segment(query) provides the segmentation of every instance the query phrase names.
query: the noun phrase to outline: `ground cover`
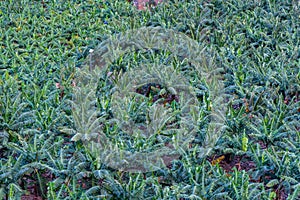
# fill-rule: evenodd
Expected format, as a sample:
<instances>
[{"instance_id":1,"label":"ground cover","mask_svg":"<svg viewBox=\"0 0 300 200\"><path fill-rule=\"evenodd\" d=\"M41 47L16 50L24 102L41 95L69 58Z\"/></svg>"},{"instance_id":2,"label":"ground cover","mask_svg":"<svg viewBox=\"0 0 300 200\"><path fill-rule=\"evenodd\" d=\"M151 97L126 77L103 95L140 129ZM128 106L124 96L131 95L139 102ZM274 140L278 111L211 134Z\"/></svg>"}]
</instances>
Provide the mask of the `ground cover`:
<instances>
[{"instance_id":1,"label":"ground cover","mask_svg":"<svg viewBox=\"0 0 300 200\"><path fill-rule=\"evenodd\" d=\"M252 0L248 1L232 0L227 1L215 0L170 0L139 10L129 1L71 0L15 1L0 1L0 189L0 199L300 199L300 77L300 3L295 1ZM169 132L155 137L130 136L116 124L112 123L114 116L112 100L114 96L115 81L120 73L132 70L142 65L170 65L184 75L196 92L199 109L195 139L188 144L188 150L179 156L163 157L168 166L149 172L128 172L113 168L95 156L82 140L83 136L79 134L71 102L74 98L74 90L78 85L74 78L79 70L89 61L89 56L107 39L133 29L139 29L144 27L160 27L173 30L186 35L205 49L205 55L220 72L226 96L224 131L207 155L200 156L208 132L209 115L215 108L208 79L201 77L191 62L186 61L183 54L171 57L172 53L169 49L143 52L133 51L118 57L99 78L99 84L95 92L97 101L97 117L103 119L104 132L119 148L149 151L154 148L173 145ZM179 110L181 106L179 97L171 93L161 80L136 88L135 92L147 101L132 100L130 109L126 112L135 123L144 124L148 119L143 110L157 104L175 111ZM180 116L176 114L172 121L166 122L163 127L178 127ZM67 128L74 131L63 131Z\"/></svg>"}]
</instances>

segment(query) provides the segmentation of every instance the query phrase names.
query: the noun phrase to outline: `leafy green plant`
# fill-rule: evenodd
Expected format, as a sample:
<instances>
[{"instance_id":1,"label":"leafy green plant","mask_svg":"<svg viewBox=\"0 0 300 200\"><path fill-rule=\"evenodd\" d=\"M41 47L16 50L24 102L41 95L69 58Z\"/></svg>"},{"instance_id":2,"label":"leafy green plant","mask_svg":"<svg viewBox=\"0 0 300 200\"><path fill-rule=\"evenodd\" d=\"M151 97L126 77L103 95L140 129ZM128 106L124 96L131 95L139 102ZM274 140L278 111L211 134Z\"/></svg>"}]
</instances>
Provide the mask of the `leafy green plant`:
<instances>
[{"instance_id":1,"label":"leafy green plant","mask_svg":"<svg viewBox=\"0 0 300 200\"><path fill-rule=\"evenodd\" d=\"M299 3L295 1L252 0L248 1L236 0L221 1L175 0L166 1L149 10L139 11L129 2L124 0L54 1L12 1L0 1L0 199L20 199L30 195L37 198L60 199L266 199L299 199L300 191L299 163L300 129L299 110L300 106L299 35ZM188 150L179 157L170 161L166 168L147 173L133 173L118 171L107 166L80 139L92 137L89 133L96 133L98 129L97 125L102 124L101 130L120 147L129 149L133 146L140 150L153 147L153 138L130 137L111 121L113 115L111 102L118 76L121 72L128 72L142 64L146 65L154 63L168 65L181 72L194 88L199 103L197 129L194 141L188 145ZM96 92L90 95L81 90L83 103L86 99L93 104L82 104L75 109L71 106L76 88L75 76L82 66L90 60L89 51L110 37L143 27L160 27L180 32L205 47L217 70L211 74L221 74L217 78L224 82L227 115L225 117L226 127L216 145L206 157L198 156L204 154L201 148L204 143L211 112L221 103L212 98L210 90L215 80L207 78L205 74L199 74L196 68L182 56L173 56L174 51L143 51L129 52L119 56L97 80ZM171 86L156 91L153 87L148 97L135 102L136 97L129 101L128 107L130 115L137 123L146 121L143 110L152 106L155 95L163 95ZM169 106L175 111L181 106L172 101ZM201 65L203 70L208 63L204 61ZM163 116L158 124L165 125ZM167 136L161 137L162 141L168 141ZM169 79L174 81L174 77L169 74ZM85 78L93 83L94 79Z\"/></svg>"}]
</instances>

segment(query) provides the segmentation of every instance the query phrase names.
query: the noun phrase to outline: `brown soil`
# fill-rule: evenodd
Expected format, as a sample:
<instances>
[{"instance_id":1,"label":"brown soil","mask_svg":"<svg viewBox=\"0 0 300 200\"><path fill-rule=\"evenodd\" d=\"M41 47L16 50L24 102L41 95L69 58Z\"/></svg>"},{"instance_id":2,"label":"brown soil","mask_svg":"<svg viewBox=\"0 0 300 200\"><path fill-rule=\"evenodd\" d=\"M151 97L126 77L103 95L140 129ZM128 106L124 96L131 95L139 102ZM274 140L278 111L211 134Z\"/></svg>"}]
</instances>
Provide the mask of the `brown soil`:
<instances>
[{"instance_id":1,"label":"brown soil","mask_svg":"<svg viewBox=\"0 0 300 200\"><path fill-rule=\"evenodd\" d=\"M136 6L138 10L147 10L145 9L149 8L156 6L159 3L163 2L163 0L128 0L129 2L133 2L134 6Z\"/></svg>"}]
</instances>

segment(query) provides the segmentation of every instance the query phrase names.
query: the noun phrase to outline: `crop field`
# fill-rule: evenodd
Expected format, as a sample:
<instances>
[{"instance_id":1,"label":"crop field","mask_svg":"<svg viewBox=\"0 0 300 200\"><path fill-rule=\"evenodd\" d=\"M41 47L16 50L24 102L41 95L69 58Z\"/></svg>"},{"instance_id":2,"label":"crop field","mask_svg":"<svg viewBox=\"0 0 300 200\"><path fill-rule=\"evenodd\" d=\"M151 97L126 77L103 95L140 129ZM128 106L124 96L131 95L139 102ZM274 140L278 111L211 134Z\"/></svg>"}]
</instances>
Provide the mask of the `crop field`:
<instances>
[{"instance_id":1,"label":"crop field","mask_svg":"<svg viewBox=\"0 0 300 200\"><path fill-rule=\"evenodd\" d=\"M158 0L142 5L140 1L114 0L1 0L0 8L0 200L39 200L43 199L58 200L64 199L77 200L99 199L198 200L226 199L239 200L300 200L300 2L295 0Z\"/></svg>"}]
</instances>

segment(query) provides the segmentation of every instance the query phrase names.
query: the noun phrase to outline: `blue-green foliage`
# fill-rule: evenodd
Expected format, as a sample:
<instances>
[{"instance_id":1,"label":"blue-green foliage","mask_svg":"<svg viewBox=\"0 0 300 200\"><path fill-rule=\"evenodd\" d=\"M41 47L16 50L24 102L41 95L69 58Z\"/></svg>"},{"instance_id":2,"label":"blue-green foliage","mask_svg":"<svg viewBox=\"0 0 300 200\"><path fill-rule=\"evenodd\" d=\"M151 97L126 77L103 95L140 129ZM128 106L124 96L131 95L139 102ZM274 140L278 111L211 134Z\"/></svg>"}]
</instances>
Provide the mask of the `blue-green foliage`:
<instances>
[{"instance_id":1,"label":"blue-green foliage","mask_svg":"<svg viewBox=\"0 0 300 200\"><path fill-rule=\"evenodd\" d=\"M124 0L110 0L106 1L56 0L33 1L25 0L7 0L0 3L0 199L18 199L32 188L31 181L35 185L37 195L49 199L272 199L298 199L300 194L300 43L300 3L294 0L246 0L171 0L148 11L138 11L131 4ZM190 150L168 168L149 173L128 173L115 170L98 161L81 141L72 142L71 138L75 132L68 134L61 132L62 126L75 130L71 106L68 101L72 99L72 81L76 71L86 59L89 51L110 36L135 28L139 28L145 26L159 26L182 32L189 36L215 53L214 63L224 70L223 74L226 93L229 97L226 118L226 130L209 157L200 159L197 155L206 133L205 127L211 99L205 81L194 77L193 69L182 61L175 59L167 63L181 66L186 76L190 77L192 85L197 88L199 100L202 104L200 116L204 119L199 124L200 130ZM105 77L99 77L98 106L100 116L110 117L110 100L112 85ZM111 69L116 70L131 65L137 65L145 59L150 60L152 54L139 57L136 52L124 56L111 65ZM132 141L119 132L117 127L107 127L106 133L114 137L114 141ZM155 53L161 63L165 63L170 52ZM212 161L224 154L226 159L216 163ZM235 161L239 162L226 168L223 164ZM133 109L132 116L136 116L141 113Z\"/></svg>"}]
</instances>

